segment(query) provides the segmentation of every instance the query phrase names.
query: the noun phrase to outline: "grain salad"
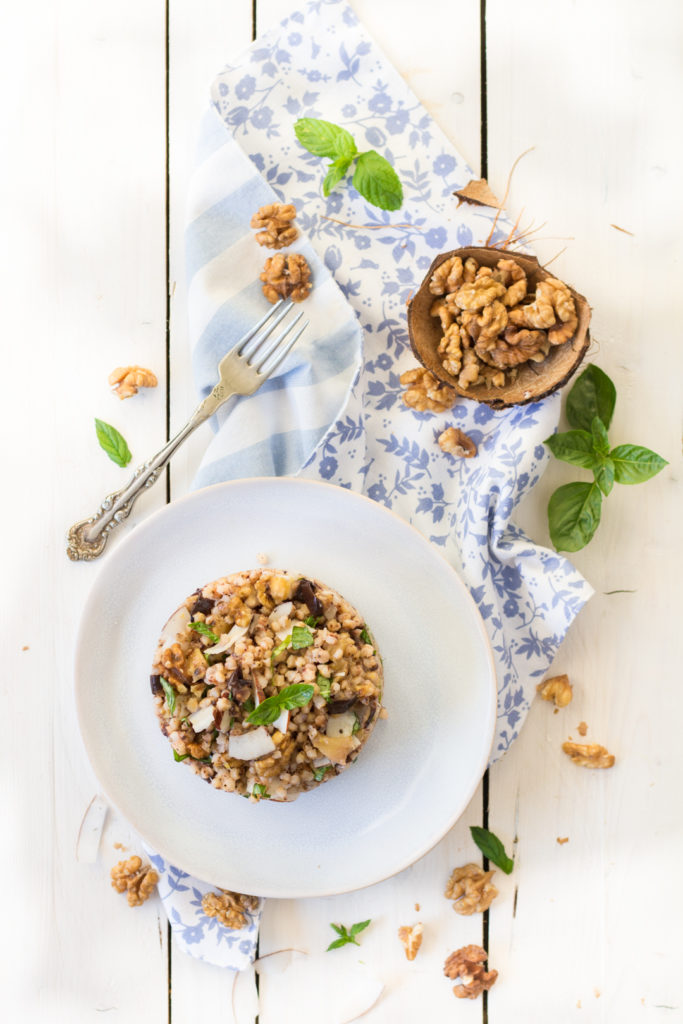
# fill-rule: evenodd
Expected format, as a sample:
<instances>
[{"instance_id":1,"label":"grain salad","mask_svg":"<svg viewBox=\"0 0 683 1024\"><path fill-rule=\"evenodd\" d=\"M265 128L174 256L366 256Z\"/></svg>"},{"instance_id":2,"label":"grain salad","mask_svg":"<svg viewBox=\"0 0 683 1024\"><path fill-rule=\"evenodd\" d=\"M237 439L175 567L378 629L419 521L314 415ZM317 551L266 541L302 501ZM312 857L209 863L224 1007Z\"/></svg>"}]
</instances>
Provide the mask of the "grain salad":
<instances>
[{"instance_id":1,"label":"grain salad","mask_svg":"<svg viewBox=\"0 0 683 1024\"><path fill-rule=\"evenodd\" d=\"M258 568L220 578L193 592L168 620L157 645L150 679L156 713L177 761L183 761L214 787L256 800L290 801L336 776L355 761L382 712L383 667L373 639L361 615L334 590L321 582L274 569Z\"/></svg>"}]
</instances>

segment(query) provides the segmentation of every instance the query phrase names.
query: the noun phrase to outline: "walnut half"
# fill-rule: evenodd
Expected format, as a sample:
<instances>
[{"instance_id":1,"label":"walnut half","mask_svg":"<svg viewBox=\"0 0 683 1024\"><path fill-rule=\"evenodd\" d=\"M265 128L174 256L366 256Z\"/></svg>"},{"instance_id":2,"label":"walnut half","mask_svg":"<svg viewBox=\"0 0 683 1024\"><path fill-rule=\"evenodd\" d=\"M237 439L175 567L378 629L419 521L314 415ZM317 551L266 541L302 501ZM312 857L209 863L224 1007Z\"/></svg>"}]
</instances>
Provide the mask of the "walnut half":
<instances>
[{"instance_id":1,"label":"walnut half","mask_svg":"<svg viewBox=\"0 0 683 1024\"><path fill-rule=\"evenodd\" d=\"M487 910L498 894L498 890L490 881L492 876L495 872L491 870L485 872L478 865L471 863L454 870L447 884L444 895L448 899L454 900L454 910L460 915L469 915Z\"/></svg>"},{"instance_id":2,"label":"walnut half","mask_svg":"<svg viewBox=\"0 0 683 1024\"><path fill-rule=\"evenodd\" d=\"M589 768L611 768L615 762L615 757L607 751L605 747L599 744L580 744L567 740L562 746L562 750L568 755L575 764Z\"/></svg>"},{"instance_id":3,"label":"walnut half","mask_svg":"<svg viewBox=\"0 0 683 1024\"><path fill-rule=\"evenodd\" d=\"M226 890L219 890L219 892L210 892L205 894L202 899L202 908L207 916L216 918L225 928L237 930L242 929L248 923L245 911L253 912L258 906L258 898L253 896L241 894Z\"/></svg>"},{"instance_id":4,"label":"walnut half","mask_svg":"<svg viewBox=\"0 0 683 1024\"><path fill-rule=\"evenodd\" d=\"M290 245L298 236L298 230L293 224L296 214L296 207L292 204L285 204L273 203L262 207L251 217L250 226L259 230L255 237L258 244L271 249L279 249Z\"/></svg>"},{"instance_id":5,"label":"walnut half","mask_svg":"<svg viewBox=\"0 0 683 1024\"><path fill-rule=\"evenodd\" d=\"M423 932L423 924L419 922L412 926L401 926L398 930L398 935L404 947L406 957L409 961L413 961L416 957L422 942Z\"/></svg>"},{"instance_id":6,"label":"walnut half","mask_svg":"<svg viewBox=\"0 0 683 1024\"><path fill-rule=\"evenodd\" d=\"M468 945L457 950L446 959L444 966L444 974L451 979L460 979L460 983L454 986L453 991L456 997L473 999L478 997L483 991L488 991L496 981L498 974L496 970L486 972L483 965L487 959L487 953L482 947L475 945Z\"/></svg>"},{"instance_id":7,"label":"walnut half","mask_svg":"<svg viewBox=\"0 0 683 1024\"><path fill-rule=\"evenodd\" d=\"M263 293L270 303L274 304L283 299L291 298L295 302L301 302L307 298L311 290L311 271L304 257L296 252L288 255L280 254L268 258L259 279L263 282Z\"/></svg>"},{"instance_id":8,"label":"walnut half","mask_svg":"<svg viewBox=\"0 0 683 1024\"><path fill-rule=\"evenodd\" d=\"M159 880L157 872L148 865L143 865L140 856L134 856L129 859L120 861L111 870L110 874L112 886L120 893L126 892L129 906L133 907L142 905L152 894Z\"/></svg>"},{"instance_id":9,"label":"walnut half","mask_svg":"<svg viewBox=\"0 0 683 1024\"><path fill-rule=\"evenodd\" d=\"M573 695L572 687L566 674L562 674L548 679L538 684L537 691L542 699L546 701L553 701L556 707L565 707L571 702Z\"/></svg>"},{"instance_id":10,"label":"walnut half","mask_svg":"<svg viewBox=\"0 0 683 1024\"><path fill-rule=\"evenodd\" d=\"M156 376L151 370L136 365L125 367L118 367L108 376L108 382L121 400L135 395L140 387L151 388L156 387L158 383Z\"/></svg>"},{"instance_id":11,"label":"walnut half","mask_svg":"<svg viewBox=\"0 0 683 1024\"><path fill-rule=\"evenodd\" d=\"M457 396L454 390L446 385L442 384L426 368L418 367L404 372L400 377L400 382L406 389L403 395L404 403L419 412L443 412L451 408L455 402Z\"/></svg>"},{"instance_id":12,"label":"walnut half","mask_svg":"<svg viewBox=\"0 0 683 1024\"><path fill-rule=\"evenodd\" d=\"M459 428L450 427L441 433L438 439L439 447L447 454L468 459L477 456L477 447L473 440Z\"/></svg>"}]
</instances>

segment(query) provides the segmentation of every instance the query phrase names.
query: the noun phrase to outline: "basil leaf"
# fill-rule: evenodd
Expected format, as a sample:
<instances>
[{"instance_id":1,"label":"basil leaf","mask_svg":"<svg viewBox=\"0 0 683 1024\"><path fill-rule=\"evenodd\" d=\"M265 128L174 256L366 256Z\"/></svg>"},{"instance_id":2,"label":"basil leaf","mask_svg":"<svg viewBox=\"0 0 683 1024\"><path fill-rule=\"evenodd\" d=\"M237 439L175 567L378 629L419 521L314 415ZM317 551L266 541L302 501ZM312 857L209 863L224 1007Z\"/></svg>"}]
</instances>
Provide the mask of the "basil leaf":
<instances>
[{"instance_id":1,"label":"basil leaf","mask_svg":"<svg viewBox=\"0 0 683 1024\"><path fill-rule=\"evenodd\" d=\"M610 425L616 401L616 389L610 378L595 365L590 364L577 380L568 394L566 404L566 415L571 426L580 429L590 430L593 419L598 416L607 429Z\"/></svg>"},{"instance_id":2,"label":"basil leaf","mask_svg":"<svg viewBox=\"0 0 683 1024\"><path fill-rule=\"evenodd\" d=\"M252 794L260 797L261 798L270 798L270 794L267 792L266 785L264 784L255 783L252 790Z\"/></svg>"},{"instance_id":3,"label":"basil leaf","mask_svg":"<svg viewBox=\"0 0 683 1024\"><path fill-rule=\"evenodd\" d=\"M166 702L170 714L175 713L176 703L176 691L168 682L165 678L160 676L160 682L165 694Z\"/></svg>"},{"instance_id":4,"label":"basil leaf","mask_svg":"<svg viewBox=\"0 0 683 1024\"><path fill-rule=\"evenodd\" d=\"M360 637L365 644L374 645L374 640L368 628L364 625L360 633Z\"/></svg>"},{"instance_id":5,"label":"basil leaf","mask_svg":"<svg viewBox=\"0 0 683 1024\"><path fill-rule=\"evenodd\" d=\"M307 626L298 626L294 625L292 629L291 640L291 646L293 650L303 649L313 644L314 640L313 634Z\"/></svg>"},{"instance_id":6,"label":"basil leaf","mask_svg":"<svg viewBox=\"0 0 683 1024\"><path fill-rule=\"evenodd\" d=\"M195 621L188 623L188 628L204 636L214 644L218 643L220 637L214 633L210 628L200 621L194 622Z\"/></svg>"},{"instance_id":7,"label":"basil leaf","mask_svg":"<svg viewBox=\"0 0 683 1024\"><path fill-rule=\"evenodd\" d=\"M271 653L271 664L277 656L282 653L288 648L290 644L292 639L292 635L288 633L288 636L284 639L275 647Z\"/></svg>"},{"instance_id":8,"label":"basil leaf","mask_svg":"<svg viewBox=\"0 0 683 1024\"><path fill-rule=\"evenodd\" d=\"M486 829L476 826L471 826L470 830L473 840L486 858L508 875L512 872L514 865L513 860L507 856L502 842L495 834Z\"/></svg>"},{"instance_id":9,"label":"basil leaf","mask_svg":"<svg viewBox=\"0 0 683 1024\"><path fill-rule=\"evenodd\" d=\"M361 195L373 205L388 211L397 210L403 205L403 192L400 180L394 169L385 158L375 151L371 150L360 155L357 159L353 179L353 185Z\"/></svg>"},{"instance_id":10,"label":"basil leaf","mask_svg":"<svg viewBox=\"0 0 683 1024\"><path fill-rule=\"evenodd\" d=\"M573 552L583 548L592 538L600 522L602 496L599 488L595 483L575 482L560 487L551 496L548 506L548 517L551 540L557 550Z\"/></svg>"},{"instance_id":11,"label":"basil leaf","mask_svg":"<svg viewBox=\"0 0 683 1024\"><path fill-rule=\"evenodd\" d=\"M326 701L329 701L331 696L331 680L318 673L316 679L316 683L318 687L320 694L324 697Z\"/></svg>"},{"instance_id":12,"label":"basil leaf","mask_svg":"<svg viewBox=\"0 0 683 1024\"><path fill-rule=\"evenodd\" d=\"M332 159L345 158L350 161L357 152L356 145L352 135L345 129L333 123L321 119L303 118L295 121L294 130L297 138L304 148L313 154L320 157L327 157Z\"/></svg>"},{"instance_id":13,"label":"basil leaf","mask_svg":"<svg viewBox=\"0 0 683 1024\"><path fill-rule=\"evenodd\" d=\"M371 922L371 918L367 920L353 925L350 930L350 935L353 937L363 930L367 928Z\"/></svg>"},{"instance_id":14,"label":"basil leaf","mask_svg":"<svg viewBox=\"0 0 683 1024\"><path fill-rule=\"evenodd\" d=\"M314 694L314 687L309 684L294 684L283 688L280 692L269 697L252 710L247 719L249 724L264 725L270 724L276 720L282 710L292 710L298 707L302 707L309 703Z\"/></svg>"},{"instance_id":15,"label":"basil leaf","mask_svg":"<svg viewBox=\"0 0 683 1024\"><path fill-rule=\"evenodd\" d=\"M255 703L252 698L248 698L242 705L243 709L248 712L253 712L255 707Z\"/></svg>"},{"instance_id":16,"label":"basil leaf","mask_svg":"<svg viewBox=\"0 0 683 1024\"><path fill-rule=\"evenodd\" d=\"M132 455L124 438L113 426L101 420L95 418L95 423L97 439L100 446L105 452L111 460L121 467L125 467L131 461Z\"/></svg>"},{"instance_id":17,"label":"basil leaf","mask_svg":"<svg viewBox=\"0 0 683 1024\"><path fill-rule=\"evenodd\" d=\"M181 755L174 749L173 751L174 759L176 762L180 762L185 760L186 758L190 756L189 754Z\"/></svg>"},{"instance_id":18,"label":"basil leaf","mask_svg":"<svg viewBox=\"0 0 683 1024\"><path fill-rule=\"evenodd\" d=\"M600 465L594 471L594 476L595 480L603 494L606 496L611 492L615 479L615 468L613 460L608 457L604 457Z\"/></svg>"},{"instance_id":19,"label":"basil leaf","mask_svg":"<svg viewBox=\"0 0 683 1024\"><path fill-rule=\"evenodd\" d=\"M319 618L313 615L310 615L305 618L305 624L311 628L315 628L318 624Z\"/></svg>"},{"instance_id":20,"label":"basil leaf","mask_svg":"<svg viewBox=\"0 0 683 1024\"><path fill-rule=\"evenodd\" d=\"M587 430L574 430L553 435L544 441L556 458L587 469L593 469L596 464L596 460L593 448L593 437Z\"/></svg>"},{"instance_id":21,"label":"basil leaf","mask_svg":"<svg viewBox=\"0 0 683 1024\"><path fill-rule=\"evenodd\" d=\"M599 455L607 455L610 449L608 436L606 428L599 416L595 416L591 423L591 431L594 449Z\"/></svg>"},{"instance_id":22,"label":"basil leaf","mask_svg":"<svg viewBox=\"0 0 683 1024\"><path fill-rule=\"evenodd\" d=\"M323 182L323 194L326 198L330 193L344 178L354 158L341 157L329 165L326 176Z\"/></svg>"},{"instance_id":23,"label":"basil leaf","mask_svg":"<svg viewBox=\"0 0 683 1024\"><path fill-rule=\"evenodd\" d=\"M357 716L355 716L354 715L355 719L352 729L352 735L354 735L360 731L360 724L359 720Z\"/></svg>"},{"instance_id":24,"label":"basil leaf","mask_svg":"<svg viewBox=\"0 0 683 1024\"><path fill-rule=\"evenodd\" d=\"M636 484L644 482L657 474L669 463L652 450L637 445L625 444L615 447L610 453L610 457L614 464L615 478L616 482L622 484Z\"/></svg>"},{"instance_id":25,"label":"basil leaf","mask_svg":"<svg viewBox=\"0 0 683 1024\"><path fill-rule=\"evenodd\" d=\"M314 769L314 777L315 781L320 782L323 778L326 772L329 769L330 765L325 765Z\"/></svg>"}]
</instances>

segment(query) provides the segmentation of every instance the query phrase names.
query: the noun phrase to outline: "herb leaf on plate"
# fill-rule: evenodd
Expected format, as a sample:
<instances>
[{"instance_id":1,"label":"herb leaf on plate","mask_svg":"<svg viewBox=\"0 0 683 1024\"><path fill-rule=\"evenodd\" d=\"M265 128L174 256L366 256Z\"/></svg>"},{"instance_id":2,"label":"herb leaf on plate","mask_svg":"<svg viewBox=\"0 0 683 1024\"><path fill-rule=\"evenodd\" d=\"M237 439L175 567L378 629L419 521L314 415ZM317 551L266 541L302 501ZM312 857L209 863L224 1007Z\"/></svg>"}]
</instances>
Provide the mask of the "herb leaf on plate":
<instances>
[{"instance_id":1,"label":"herb leaf on plate","mask_svg":"<svg viewBox=\"0 0 683 1024\"><path fill-rule=\"evenodd\" d=\"M132 456L126 441L116 428L109 424L99 419L95 418L96 435L99 444L111 460L121 467L125 467L131 460Z\"/></svg>"},{"instance_id":2,"label":"herb leaf on plate","mask_svg":"<svg viewBox=\"0 0 683 1024\"><path fill-rule=\"evenodd\" d=\"M162 675L158 678L165 694L166 702L170 714L174 713L176 706L176 693L174 689Z\"/></svg>"},{"instance_id":3,"label":"herb leaf on plate","mask_svg":"<svg viewBox=\"0 0 683 1024\"><path fill-rule=\"evenodd\" d=\"M206 637L213 644L217 644L219 640L219 636L214 633L204 622L198 621L193 621L188 624L188 628Z\"/></svg>"},{"instance_id":4,"label":"herb leaf on plate","mask_svg":"<svg viewBox=\"0 0 683 1024\"><path fill-rule=\"evenodd\" d=\"M278 693L267 698L251 711L247 719L248 723L258 725L268 725L275 721L283 710L292 710L299 707L304 707L312 698L314 694L314 687L310 684L293 684L284 688Z\"/></svg>"},{"instance_id":5,"label":"herb leaf on plate","mask_svg":"<svg viewBox=\"0 0 683 1024\"><path fill-rule=\"evenodd\" d=\"M504 846L500 839L493 833L484 828L476 826L471 826L470 830L473 840L486 858L508 875L512 872L514 865L514 861L506 854Z\"/></svg>"}]
</instances>

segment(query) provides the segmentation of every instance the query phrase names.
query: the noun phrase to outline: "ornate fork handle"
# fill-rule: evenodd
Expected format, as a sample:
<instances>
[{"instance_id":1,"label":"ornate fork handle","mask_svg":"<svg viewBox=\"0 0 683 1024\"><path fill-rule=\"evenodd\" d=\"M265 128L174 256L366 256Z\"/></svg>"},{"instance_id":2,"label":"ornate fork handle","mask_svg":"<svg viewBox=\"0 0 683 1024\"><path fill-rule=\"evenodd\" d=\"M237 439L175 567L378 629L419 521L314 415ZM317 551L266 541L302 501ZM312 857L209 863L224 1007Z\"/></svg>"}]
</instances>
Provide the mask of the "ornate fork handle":
<instances>
[{"instance_id":1,"label":"ornate fork handle","mask_svg":"<svg viewBox=\"0 0 683 1024\"><path fill-rule=\"evenodd\" d=\"M199 406L184 427L151 458L139 466L127 484L121 489L107 496L93 515L74 524L67 533L67 555L72 560L92 560L100 556L112 530L129 516L139 495L155 483L174 453L191 433L208 418L233 394L221 381Z\"/></svg>"}]
</instances>

